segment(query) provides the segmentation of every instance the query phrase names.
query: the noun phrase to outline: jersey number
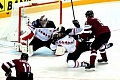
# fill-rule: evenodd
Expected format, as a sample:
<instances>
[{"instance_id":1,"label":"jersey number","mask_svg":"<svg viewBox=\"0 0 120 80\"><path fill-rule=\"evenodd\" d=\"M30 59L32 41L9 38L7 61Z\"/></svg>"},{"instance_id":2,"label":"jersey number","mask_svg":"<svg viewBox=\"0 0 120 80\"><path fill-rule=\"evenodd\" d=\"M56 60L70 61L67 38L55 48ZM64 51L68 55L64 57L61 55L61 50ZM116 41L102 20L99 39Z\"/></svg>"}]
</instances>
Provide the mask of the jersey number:
<instances>
[{"instance_id":1,"label":"jersey number","mask_svg":"<svg viewBox=\"0 0 120 80\"><path fill-rule=\"evenodd\" d=\"M30 72L31 71L30 66L31 65L27 64L23 63L24 70L25 72L29 71Z\"/></svg>"},{"instance_id":2,"label":"jersey number","mask_svg":"<svg viewBox=\"0 0 120 80\"><path fill-rule=\"evenodd\" d=\"M102 22L98 19L96 20L102 25L100 26L104 26Z\"/></svg>"}]
</instances>

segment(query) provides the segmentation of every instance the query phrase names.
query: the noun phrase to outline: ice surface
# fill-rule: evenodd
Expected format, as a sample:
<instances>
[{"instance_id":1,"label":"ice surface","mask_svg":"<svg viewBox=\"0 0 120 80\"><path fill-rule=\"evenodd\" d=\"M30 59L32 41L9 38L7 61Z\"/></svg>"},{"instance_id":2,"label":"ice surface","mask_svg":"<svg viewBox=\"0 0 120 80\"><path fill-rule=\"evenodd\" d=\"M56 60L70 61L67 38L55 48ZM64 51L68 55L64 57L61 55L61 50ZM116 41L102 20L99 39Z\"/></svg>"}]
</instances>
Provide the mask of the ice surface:
<instances>
[{"instance_id":1,"label":"ice surface","mask_svg":"<svg viewBox=\"0 0 120 80\"><path fill-rule=\"evenodd\" d=\"M30 63L32 67L32 71L34 74L34 80L120 80L120 53L119 55L120 49L120 36L119 38L120 32L120 16L119 18L120 12L120 2L111 2L113 3L96 4L92 5L91 3L90 5L76 6L74 7L75 11L75 15L76 19L78 19L82 27L84 25L85 17L84 13L88 10L93 10L95 14L95 17L98 17L104 24L109 26L112 32L112 34L109 42L113 42L114 46L111 48L107 50L107 54L109 62L109 64L105 65L100 65L96 63L96 71L92 72L88 72L84 71L84 68L77 68L71 69L73 68L67 68L66 60L66 56L68 55L61 56L59 57L53 56L53 54L50 50L45 48L45 47L41 49L37 52L34 52L37 54L29 58L29 63ZM14 51L14 49L10 47L0 47L0 64L2 64L4 62L9 61L13 59L21 57L20 56L20 54ZM63 26L66 26L64 27L69 28L73 27L73 24L70 22L73 20L72 11L71 13L72 8L71 7L69 8L63 9ZM89 61L90 51L83 53L79 59L77 60L80 61ZM6 24L2 24L5 23L6 23L8 19L0 19L0 24L1 30L0 28L1 33L2 33ZM3 70L0 67L0 80L5 80L5 78ZM100 54L98 52L97 56L99 56L96 58L100 58ZM13 74L11 75L15 75L15 72L13 67Z\"/></svg>"}]
</instances>

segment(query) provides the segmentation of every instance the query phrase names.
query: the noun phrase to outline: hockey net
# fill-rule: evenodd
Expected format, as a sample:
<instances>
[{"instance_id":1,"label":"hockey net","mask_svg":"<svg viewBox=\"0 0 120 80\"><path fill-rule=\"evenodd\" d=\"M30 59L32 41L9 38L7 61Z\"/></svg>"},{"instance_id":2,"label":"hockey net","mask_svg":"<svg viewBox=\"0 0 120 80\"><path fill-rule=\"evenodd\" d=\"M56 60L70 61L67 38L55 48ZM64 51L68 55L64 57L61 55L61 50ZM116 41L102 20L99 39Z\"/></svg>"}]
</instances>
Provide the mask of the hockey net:
<instances>
[{"instance_id":1,"label":"hockey net","mask_svg":"<svg viewBox=\"0 0 120 80\"><path fill-rule=\"evenodd\" d=\"M18 3L17 3L13 5L12 9L12 13L10 19L10 23L9 21L8 25L3 33L0 38L0 45L2 46L6 46L10 47L8 46L14 47L16 43L20 43L20 36L22 36L22 34L29 32L29 30L27 24L29 18L30 22L34 21L34 20L38 19L43 15L44 15L50 20L54 21L54 22L57 27L61 24L62 24L62 1L55 0L55 1L48 2L38 3L33 2L35 3L28 2Z\"/></svg>"}]
</instances>

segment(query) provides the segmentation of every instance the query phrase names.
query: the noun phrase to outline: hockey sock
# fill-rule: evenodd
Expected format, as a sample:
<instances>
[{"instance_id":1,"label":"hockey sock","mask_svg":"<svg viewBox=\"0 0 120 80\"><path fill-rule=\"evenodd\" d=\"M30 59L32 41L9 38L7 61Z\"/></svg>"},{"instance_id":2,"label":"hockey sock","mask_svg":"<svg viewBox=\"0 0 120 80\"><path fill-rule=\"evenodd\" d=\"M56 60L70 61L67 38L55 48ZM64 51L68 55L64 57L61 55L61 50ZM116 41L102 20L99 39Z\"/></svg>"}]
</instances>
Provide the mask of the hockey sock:
<instances>
[{"instance_id":1,"label":"hockey sock","mask_svg":"<svg viewBox=\"0 0 120 80\"><path fill-rule=\"evenodd\" d=\"M97 51L93 49L91 51L90 60L90 64L94 65L96 59L97 53Z\"/></svg>"},{"instance_id":2,"label":"hockey sock","mask_svg":"<svg viewBox=\"0 0 120 80\"><path fill-rule=\"evenodd\" d=\"M100 51L100 54L103 60L107 60L107 58L106 51Z\"/></svg>"}]
</instances>

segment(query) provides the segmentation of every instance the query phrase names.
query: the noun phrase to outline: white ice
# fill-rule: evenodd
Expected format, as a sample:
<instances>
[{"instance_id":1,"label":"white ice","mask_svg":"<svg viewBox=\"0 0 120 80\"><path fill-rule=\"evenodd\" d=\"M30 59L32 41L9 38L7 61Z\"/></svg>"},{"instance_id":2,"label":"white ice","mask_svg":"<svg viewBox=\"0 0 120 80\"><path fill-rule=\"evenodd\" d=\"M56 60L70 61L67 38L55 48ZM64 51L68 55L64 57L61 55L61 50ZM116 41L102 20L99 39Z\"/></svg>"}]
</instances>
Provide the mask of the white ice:
<instances>
[{"instance_id":1,"label":"white ice","mask_svg":"<svg viewBox=\"0 0 120 80\"><path fill-rule=\"evenodd\" d=\"M32 67L32 71L34 74L34 80L120 80L120 63L119 65L120 59L120 53L119 55L120 49L119 50L120 42L119 44L120 38L120 2L118 1L119 2L102 3L96 4L82 5L78 6L74 6L75 16L76 19L80 21L81 26L83 26L86 19L84 13L88 10L93 10L95 14L95 17L99 18L104 24L109 26L112 32L112 34L109 42L113 42L114 46L111 48L107 50L107 54L109 62L109 64L105 65L98 65L96 60L96 71L92 72L88 72L84 71L84 68L67 68L66 59L66 55L58 57L52 56L33 56L29 58L29 63L30 63ZM16 58L18 58L21 56L18 54L7 54L8 51L13 49L11 47L5 48L0 47L0 65L4 62L9 61ZM63 26L67 28L69 28L74 27L72 23L73 17L72 13L72 9L70 6L69 8L63 9ZM1 27L0 31L1 33L4 32L5 29L4 29L7 24L9 20L9 18L7 19L0 19L0 27ZM89 61L90 51L83 53L79 59L77 60L80 61ZM0 67L0 80L5 80L4 72ZM45 48L41 50L43 51L45 55L46 50ZM101 58L99 53L97 54L98 58L96 59ZM11 75L15 75L15 72L13 67L13 74ZM33 16L35 16L34 14Z\"/></svg>"}]
</instances>

